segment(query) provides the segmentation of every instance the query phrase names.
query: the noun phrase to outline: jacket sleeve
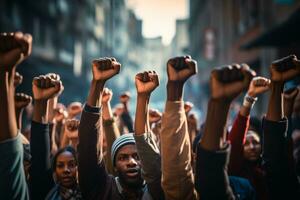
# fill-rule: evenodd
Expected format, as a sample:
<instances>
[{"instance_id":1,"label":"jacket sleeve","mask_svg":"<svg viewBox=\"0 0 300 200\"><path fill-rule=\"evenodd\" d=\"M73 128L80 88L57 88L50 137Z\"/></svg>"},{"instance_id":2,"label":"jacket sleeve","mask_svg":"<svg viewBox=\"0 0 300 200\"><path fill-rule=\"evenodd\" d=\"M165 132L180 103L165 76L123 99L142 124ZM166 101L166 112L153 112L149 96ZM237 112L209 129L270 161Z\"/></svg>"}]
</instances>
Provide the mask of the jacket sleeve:
<instances>
[{"instance_id":1,"label":"jacket sleeve","mask_svg":"<svg viewBox=\"0 0 300 200\"><path fill-rule=\"evenodd\" d=\"M299 183L296 176L294 167L292 169L288 161L289 157L288 153L287 122L286 118L280 121L271 121L264 119L263 122L263 135L264 133L263 142L263 162L266 172L267 185L268 189L268 194L270 195L270 199L293 199L300 195L300 190Z\"/></svg>"},{"instance_id":2,"label":"jacket sleeve","mask_svg":"<svg viewBox=\"0 0 300 200\"><path fill-rule=\"evenodd\" d=\"M107 120L103 120L103 129L105 134L107 146L106 151L107 152L106 155L105 164L107 171L109 174L113 174L115 173L114 171L113 164L111 158L111 148L113 143L120 135L119 129L118 128L116 124L114 119L109 119Z\"/></svg>"},{"instance_id":3,"label":"jacket sleeve","mask_svg":"<svg viewBox=\"0 0 300 200\"><path fill-rule=\"evenodd\" d=\"M197 194L194 188L194 180L191 163L191 148L189 138L186 116L184 110L183 105L183 101L174 101L176 102L167 101L164 114L162 118L161 143L162 163L162 185L165 195L166 199L184 199L188 200L197 198Z\"/></svg>"},{"instance_id":4,"label":"jacket sleeve","mask_svg":"<svg viewBox=\"0 0 300 200\"><path fill-rule=\"evenodd\" d=\"M142 135L134 135L135 139L138 153L141 160L142 166L142 175L147 184L150 193L153 199L164 199L164 194L161 185L161 158L159 150L154 139L154 135L150 132L151 133L146 133Z\"/></svg>"},{"instance_id":5,"label":"jacket sleeve","mask_svg":"<svg viewBox=\"0 0 300 200\"><path fill-rule=\"evenodd\" d=\"M235 199L233 192L230 186L229 178L227 172L227 167L229 160L230 149L230 145L227 145L227 147L219 151L208 151L204 149L198 144L197 149L196 172L195 185L200 197L200 199L204 200L217 199L228 200Z\"/></svg>"},{"instance_id":6,"label":"jacket sleeve","mask_svg":"<svg viewBox=\"0 0 300 200\"><path fill-rule=\"evenodd\" d=\"M250 117L246 117L239 114L238 114L234 122L231 130L228 136L228 140L230 141L231 145L231 149L230 160L229 164L228 171L230 175L239 176L239 174L243 167L243 145L247 131L248 131Z\"/></svg>"},{"instance_id":7,"label":"jacket sleeve","mask_svg":"<svg viewBox=\"0 0 300 200\"><path fill-rule=\"evenodd\" d=\"M101 129L101 121L100 108L92 107L85 105L82 114L79 127L79 134L78 157L78 164L79 184L82 194L85 199L95 199L98 194L104 194L107 185L108 175L105 169L104 163L99 150L98 146L99 138L99 134L102 134Z\"/></svg>"},{"instance_id":8,"label":"jacket sleeve","mask_svg":"<svg viewBox=\"0 0 300 200\"><path fill-rule=\"evenodd\" d=\"M54 184L51 171L50 152L49 124L43 124L32 121L31 126L31 136L30 140L31 150L32 160L31 158L30 178L30 182L29 186L30 186L31 199L35 200L44 199L49 191L50 191Z\"/></svg>"}]
</instances>

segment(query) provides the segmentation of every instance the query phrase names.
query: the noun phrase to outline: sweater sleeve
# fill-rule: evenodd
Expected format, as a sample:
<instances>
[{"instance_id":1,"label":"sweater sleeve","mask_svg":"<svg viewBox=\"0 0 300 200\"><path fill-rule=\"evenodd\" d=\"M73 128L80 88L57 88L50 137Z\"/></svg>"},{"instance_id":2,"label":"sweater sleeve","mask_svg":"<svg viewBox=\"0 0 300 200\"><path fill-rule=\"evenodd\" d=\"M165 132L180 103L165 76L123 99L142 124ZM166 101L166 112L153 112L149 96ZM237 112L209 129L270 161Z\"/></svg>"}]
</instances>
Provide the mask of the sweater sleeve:
<instances>
[{"instance_id":1,"label":"sweater sleeve","mask_svg":"<svg viewBox=\"0 0 300 200\"><path fill-rule=\"evenodd\" d=\"M100 109L95 107L91 107L85 104L82 114L79 127L79 133L78 156L78 165L79 183L83 198L88 199L96 199L100 193L104 195L107 185L108 175L105 169L104 163L99 150L98 146L99 138L99 134L102 134L101 129L101 118Z\"/></svg>"},{"instance_id":2,"label":"sweater sleeve","mask_svg":"<svg viewBox=\"0 0 300 200\"><path fill-rule=\"evenodd\" d=\"M166 199L184 199L188 200L197 198L197 194L194 188L194 180L191 163L191 148L189 138L186 116L184 110L183 105L183 101L174 101L176 102L167 101L164 114L162 118L161 142L162 164L162 186L165 193Z\"/></svg>"},{"instance_id":3,"label":"sweater sleeve","mask_svg":"<svg viewBox=\"0 0 300 200\"><path fill-rule=\"evenodd\" d=\"M0 193L1 199L5 199L18 200L20 199L25 200L29 200L29 198L26 181L25 175L23 167L23 147L21 141L21 137L19 133L17 137L0 142L0 172L1 176L0 181Z\"/></svg>"},{"instance_id":4,"label":"sweater sleeve","mask_svg":"<svg viewBox=\"0 0 300 200\"><path fill-rule=\"evenodd\" d=\"M271 121L264 119L263 122L263 135L264 133L263 142L263 159L264 165L266 172L267 185L268 189L268 194L270 195L270 199L293 199L300 195L300 187L295 173L295 169L290 167L288 160L288 153L287 122L286 118L280 121Z\"/></svg>"},{"instance_id":5,"label":"sweater sleeve","mask_svg":"<svg viewBox=\"0 0 300 200\"><path fill-rule=\"evenodd\" d=\"M163 199L164 195L161 185L161 158L159 150L154 139L154 135L150 132L151 133L146 133L142 135L134 135L135 139L138 153L141 160L142 166L142 175L147 184L150 193L154 200L155 199Z\"/></svg>"},{"instance_id":6,"label":"sweater sleeve","mask_svg":"<svg viewBox=\"0 0 300 200\"><path fill-rule=\"evenodd\" d=\"M31 148L31 156L32 154L30 173L30 187L31 199L35 200L44 199L53 186L54 182L52 177L50 159L50 145L49 128L49 124L43 124L32 121L31 126L31 136L30 140Z\"/></svg>"},{"instance_id":7,"label":"sweater sleeve","mask_svg":"<svg viewBox=\"0 0 300 200\"><path fill-rule=\"evenodd\" d=\"M230 175L239 176L240 171L242 170L243 164L243 145L245 138L245 136L248 130L250 116L246 117L239 114L238 114L234 122L231 130L229 134L228 139L230 141L231 145L231 149L230 160L229 164L228 171Z\"/></svg>"},{"instance_id":8,"label":"sweater sleeve","mask_svg":"<svg viewBox=\"0 0 300 200\"><path fill-rule=\"evenodd\" d=\"M230 186L229 178L227 172L227 167L229 160L230 149L230 145L226 145L228 146L222 150L216 151L208 151L204 149L198 144L197 149L196 172L195 185L201 200L220 199L227 200L235 199L233 192Z\"/></svg>"}]
</instances>

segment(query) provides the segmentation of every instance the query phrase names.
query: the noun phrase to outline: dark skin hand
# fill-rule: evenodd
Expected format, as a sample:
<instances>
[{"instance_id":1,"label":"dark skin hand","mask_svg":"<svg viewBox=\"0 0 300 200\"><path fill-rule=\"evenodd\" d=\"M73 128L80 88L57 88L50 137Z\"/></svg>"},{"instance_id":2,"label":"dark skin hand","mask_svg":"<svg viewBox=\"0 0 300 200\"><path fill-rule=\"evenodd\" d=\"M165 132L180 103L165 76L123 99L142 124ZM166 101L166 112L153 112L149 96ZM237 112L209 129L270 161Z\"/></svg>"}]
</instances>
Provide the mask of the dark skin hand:
<instances>
[{"instance_id":1,"label":"dark skin hand","mask_svg":"<svg viewBox=\"0 0 300 200\"><path fill-rule=\"evenodd\" d=\"M137 135L141 135L147 132L151 131L149 123L149 101L151 93L159 86L159 81L158 76L155 71L147 71L149 72L138 73L135 78L135 82L137 94L137 102L135 120L135 134Z\"/></svg>"},{"instance_id":2,"label":"dark skin hand","mask_svg":"<svg viewBox=\"0 0 300 200\"><path fill-rule=\"evenodd\" d=\"M233 99L237 97L243 90L247 89L253 76L255 76L255 72L250 69L248 65L244 64L239 65L235 63L234 65L221 67L213 70L210 78L211 96L208 104L208 108L206 121L205 125L204 134L200 143L203 148L207 150L214 151L219 150L224 148L225 135L225 131L224 131L226 123L228 111L231 103Z\"/></svg>"},{"instance_id":3,"label":"dark skin hand","mask_svg":"<svg viewBox=\"0 0 300 200\"><path fill-rule=\"evenodd\" d=\"M266 118L267 119L271 121L279 121L283 118L284 114L283 101L283 93L284 83L289 80L293 79L295 77L299 76L300 72L300 62L297 58L296 56L292 55L273 62L270 67L271 81L271 92L269 100L268 109L267 113Z\"/></svg>"}]
</instances>

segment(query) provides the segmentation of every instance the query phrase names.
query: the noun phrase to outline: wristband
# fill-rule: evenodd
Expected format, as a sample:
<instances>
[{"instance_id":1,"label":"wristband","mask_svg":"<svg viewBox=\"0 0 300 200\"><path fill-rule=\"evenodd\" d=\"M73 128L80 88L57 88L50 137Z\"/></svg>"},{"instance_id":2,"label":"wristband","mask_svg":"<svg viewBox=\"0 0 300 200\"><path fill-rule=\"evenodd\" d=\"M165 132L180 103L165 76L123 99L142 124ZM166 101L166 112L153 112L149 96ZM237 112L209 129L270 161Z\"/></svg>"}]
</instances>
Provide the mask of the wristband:
<instances>
[{"instance_id":1,"label":"wristband","mask_svg":"<svg viewBox=\"0 0 300 200\"><path fill-rule=\"evenodd\" d=\"M252 109L254 105L258 98L256 96L255 98L250 96L247 94L246 94L244 98L243 105L244 106L248 108L251 108Z\"/></svg>"}]
</instances>

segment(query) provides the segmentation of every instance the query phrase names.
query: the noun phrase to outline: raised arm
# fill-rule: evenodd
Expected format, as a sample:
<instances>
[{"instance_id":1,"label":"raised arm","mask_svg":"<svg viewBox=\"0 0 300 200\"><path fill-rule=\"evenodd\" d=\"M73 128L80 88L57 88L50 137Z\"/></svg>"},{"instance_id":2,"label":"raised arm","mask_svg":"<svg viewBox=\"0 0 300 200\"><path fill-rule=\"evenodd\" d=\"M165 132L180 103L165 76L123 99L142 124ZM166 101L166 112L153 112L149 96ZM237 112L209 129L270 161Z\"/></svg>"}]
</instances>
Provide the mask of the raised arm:
<instances>
[{"instance_id":1,"label":"raised arm","mask_svg":"<svg viewBox=\"0 0 300 200\"><path fill-rule=\"evenodd\" d=\"M17 65L30 55L31 51L32 41L31 35L19 32L15 33L1 33L0 36L0 122L1 120L0 127L0 174L1 178L0 185L0 196L4 199L29 199L23 166L23 147L21 143L21 138L18 134L16 117L15 112L15 102L14 97L15 93L14 78Z\"/></svg>"},{"instance_id":2,"label":"raised arm","mask_svg":"<svg viewBox=\"0 0 300 200\"><path fill-rule=\"evenodd\" d=\"M34 100L34 105L32 122L31 127L31 136L30 140L31 146L31 153L32 157L31 161L30 178L30 190L32 199L44 199L54 184L51 171L50 154L50 146L49 123L48 116L49 100L60 94L63 89L62 81L56 80L48 76L42 75L34 78L32 84L32 89Z\"/></svg>"},{"instance_id":3,"label":"raised arm","mask_svg":"<svg viewBox=\"0 0 300 200\"><path fill-rule=\"evenodd\" d=\"M295 174L295 169L289 165L288 159L289 157L287 149L287 121L285 117L284 119L283 94L284 82L300 75L300 61L294 56L289 56L273 62L270 68L271 76L271 91L267 113L263 123L263 158L267 176L267 183L270 199L286 198L291 199L300 195L300 187Z\"/></svg>"},{"instance_id":4,"label":"raised arm","mask_svg":"<svg viewBox=\"0 0 300 200\"><path fill-rule=\"evenodd\" d=\"M118 73L121 65L113 58L102 58L104 59L93 60L92 65L93 78L91 84L89 93L86 104L83 110L80 122L79 129L78 162L79 160L79 183L82 194L85 199L93 199L98 192L104 195L104 192L107 185L107 173L104 166L101 149L102 150L101 138L103 133L100 128L101 126L101 102L103 89L106 81ZM99 140L101 144L98 144Z\"/></svg>"},{"instance_id":5,"label":"raised arm","mask_svg":"<svg viewBox=\"0 0 300 200\"><path fill-rule=\"evenodd\" d=\"M120 101L123 105L124 106L124 110L121 115L122 116L120 116L124 124L129 132L129 133L133 133L134 132L133 127L133 121L129 111L129 107L130 93L128 92L123 93L120 97Z\"/></svg>"},{"instance_id":6,"label":"raised arm","mask_svg":"<svg viewBox=\"0 0 300 200\"><path fill-rule=\"evenodd\" d=\"M256 77L252 79L247 92L244 98L244 101L239 113L238 113L228 137L231 144L231 149L229 167L229 175L241 176L239 174L243 167L243 145L248 129L250 117L250 112L254 105L257 100L257 96L262 93L268 91L270 84L270 80L266 78L262 77Z\"/></svg>"},{"instance_id":7,"label":"raised arm","mask_svg":"<svg viewBox=\"0 0 300 200\"><path fill-rule=\"evenodd\" d=\"M200 195L200 199L234 199L233 193L229 185L229 181L227 171L227 167L229 159L230 147L226 142L226 136L225 127L229 108L233 99L238 96L241 92L247 88L254 74L256 74L245 64L240 65L236 64L231 66L227 66L213 70L211 74L210 82L211 92L211 96L208 105L206 121L203 136L197 148L196 175L196 188Z\"/></svg>"},{"instance_id":8,"label":"raised arm","mask_svg":"<svg viewBox=\"0 0 300 200\"><path fill-rule=\"evenodd\" d=\"M170 59L167 64L167 72L168 76L167 89L167 100L164 113L162 120L161 141L162 167L162 185L166 199L196 199L197 195L194 186L194 180L191 163L191 144L190 144L186 117L184 109L183 94L183 87L186 81L193 75L197 73L197 66L196 61L192 60L190 56L183 57L178 57Z\"/></svg>"},{"instance_id":9,"label":"raised arm","mask_svg":"<svg viewBox=\"0 0 300 200\"><path fill-rule=\"evenodd\" d=\"M155 141L154 136L151 130L149 123L149 104L150 96L153 90L158 87L159 83L158 75L153 71L136 74L135 81L137 93L137 100L135 120L135 137L137 149L139 156L141 160L142 168L142 175L148 186L148 188L153 199L163 199L164 195L161 185L161 160L160 153Z\"/></svg>"},{"instance_id":10,"label":"raised arm","mask_svg":"<svg viewBox=\"0 0 300 200\"><path fill-rule=\"evenodd\" d=\"M103 129L105 134L106 144L107 144L106 149L105 162L106 168L108 173L113 174L115 174L115 172L111 158L111 148L113 143L120 135L120 133L115 121L111 107L110 101L111 101L113 94L111 90L105 87L102 96L102 111Z\"/></svg>"}]
</instances>

